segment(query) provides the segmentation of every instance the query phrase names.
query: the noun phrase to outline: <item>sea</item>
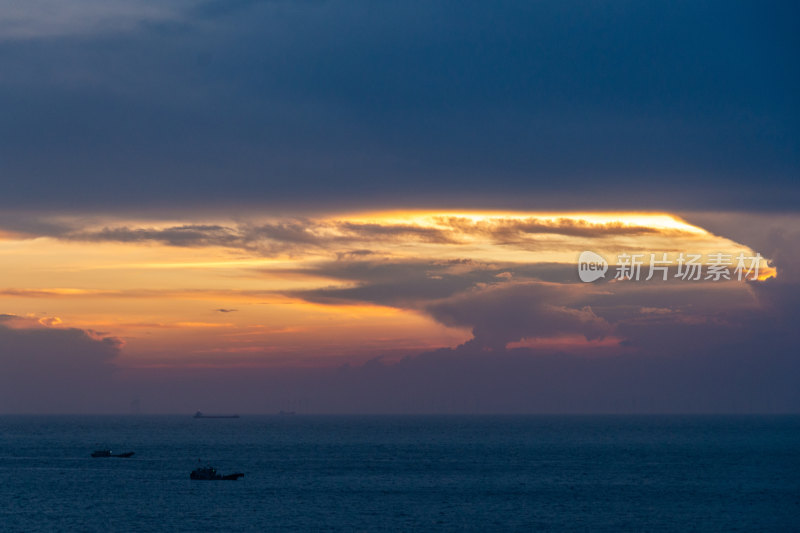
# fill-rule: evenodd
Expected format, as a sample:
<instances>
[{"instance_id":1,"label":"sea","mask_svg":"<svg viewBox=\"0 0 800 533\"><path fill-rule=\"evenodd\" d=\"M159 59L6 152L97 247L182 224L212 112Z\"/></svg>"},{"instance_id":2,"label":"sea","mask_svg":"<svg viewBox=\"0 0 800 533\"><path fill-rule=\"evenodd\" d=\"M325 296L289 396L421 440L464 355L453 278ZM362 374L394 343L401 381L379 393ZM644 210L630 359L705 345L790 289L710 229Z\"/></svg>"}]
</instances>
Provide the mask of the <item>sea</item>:
<instances>
[{"instance_id":1,"label":"sea","mask_svg":"<svg viewBox=\"0 0 800 533\"><path fill-rule=\"evenodd\" d=\"M151 416L0 416L0 531L610 531L686 532L691 531L800 531L800 416L368 416L256 415L232 419L195 419L190 414ZM192 481L188 474L200 464L213 465L221 474L243 472L245 477L235 481ZM116 452L135 451L132 458L91 458L91 451L105 448Z\"/></svg>"}]
</instances>

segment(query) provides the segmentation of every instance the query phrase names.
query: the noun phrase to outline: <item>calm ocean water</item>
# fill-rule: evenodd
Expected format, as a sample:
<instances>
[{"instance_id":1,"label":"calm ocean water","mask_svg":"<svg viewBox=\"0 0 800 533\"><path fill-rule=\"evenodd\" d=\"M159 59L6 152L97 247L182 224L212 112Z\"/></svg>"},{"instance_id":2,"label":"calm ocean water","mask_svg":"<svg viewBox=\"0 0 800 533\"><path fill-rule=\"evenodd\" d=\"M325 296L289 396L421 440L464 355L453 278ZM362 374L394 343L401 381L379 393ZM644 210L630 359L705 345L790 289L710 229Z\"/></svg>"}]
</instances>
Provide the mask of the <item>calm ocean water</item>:
<instances>
[{"instance_id":1,"label":"calm ocean water","mask_svg":"<svg viewBox=\"0 0 800 533\"><path fill-rule=\"evenodd\" d=\"M80 530L85 531L319 530L632 531L800 531L800 417L496 416L246 416L237 420L195 420L188 416L0 416L0 531ZM200 459L216 466L223 473L244 471L246 477L237 481L189 481L189 473ZM100 447L137 452L132 459L92 459L90 452Z\"/></svg>"}]
</instances>

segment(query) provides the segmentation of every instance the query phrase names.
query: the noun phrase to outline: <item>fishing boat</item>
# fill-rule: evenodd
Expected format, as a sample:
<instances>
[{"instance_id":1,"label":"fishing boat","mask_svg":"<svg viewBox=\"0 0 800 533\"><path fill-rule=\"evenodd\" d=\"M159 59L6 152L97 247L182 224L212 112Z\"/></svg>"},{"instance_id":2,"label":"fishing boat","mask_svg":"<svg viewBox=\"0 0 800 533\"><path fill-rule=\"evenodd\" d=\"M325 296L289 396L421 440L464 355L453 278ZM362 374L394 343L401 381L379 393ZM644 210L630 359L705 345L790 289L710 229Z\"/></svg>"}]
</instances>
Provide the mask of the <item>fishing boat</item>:
<instances>
[{"instance_id":1,"label":"fishing boat","mask_svg":"<svg viewBox=\"0 0 800 533\"><path fill-rule=\"evenodd\" d=\"M245 475L242 473L236 473L224 475L219 474L215 468L210 466L205 466L193 470L190 475L190 479L195 480L236 480Z\"/></svg>"},{"instance_id":2,"label":"fishing boat","mask_svg":"<svg viewBox=\"0 0 800 533\"><path fill-rule=\"evenodd\" d=\"M110 450L104 449L106 450L97 450L91 453L91 457L96 458L105 458L109 457L124 458L128 458L133 456L135 452L127 452L115 454Z\"/></svg>"}]
</instances>

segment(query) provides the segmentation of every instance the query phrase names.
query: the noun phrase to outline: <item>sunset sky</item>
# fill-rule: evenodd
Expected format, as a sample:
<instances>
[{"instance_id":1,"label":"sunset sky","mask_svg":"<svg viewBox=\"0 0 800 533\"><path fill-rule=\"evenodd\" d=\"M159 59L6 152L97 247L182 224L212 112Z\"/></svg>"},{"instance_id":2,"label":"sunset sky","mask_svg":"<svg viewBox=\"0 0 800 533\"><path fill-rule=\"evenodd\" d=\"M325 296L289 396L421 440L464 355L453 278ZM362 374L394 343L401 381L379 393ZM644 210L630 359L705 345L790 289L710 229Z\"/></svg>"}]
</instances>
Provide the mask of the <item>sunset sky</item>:
<instances>
[{"instance_id":1,"label":"sunset sky","mask_svg":"<svg viewBox=\"0 0 800 533\"><path fill-rule=\"evenodd\" d=\"M404 2L392 4L326 1L31 0L0 5L0 412L390 412L797 412L800 408L800 250L800 13L793 3ZM700 255L707 270L716 255L756 259L759 272L746 279L681 279L678 256ZM651 253L669 258L667 279L614 280L620 254L644 254L644 279ZM578 279L578 258L583 251L597 252L611 264L605 277L587 284Z\"/></svg>"}]
</instances>

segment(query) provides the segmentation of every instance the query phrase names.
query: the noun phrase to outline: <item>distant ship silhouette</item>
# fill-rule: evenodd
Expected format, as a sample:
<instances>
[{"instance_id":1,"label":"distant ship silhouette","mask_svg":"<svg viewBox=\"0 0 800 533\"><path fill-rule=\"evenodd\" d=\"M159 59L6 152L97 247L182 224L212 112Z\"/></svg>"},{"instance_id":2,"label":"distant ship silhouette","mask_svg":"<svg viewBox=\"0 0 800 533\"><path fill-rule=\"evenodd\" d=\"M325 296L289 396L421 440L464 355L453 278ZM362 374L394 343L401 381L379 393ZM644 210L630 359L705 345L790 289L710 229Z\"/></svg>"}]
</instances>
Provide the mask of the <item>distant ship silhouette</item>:
<instances>
[{"instance_id":1,"label":"distant ship silhouette","mask_svg":"<svg viewBox=\"0 0 800 533\"><path fill-rule=\"evenodd\" d=\"M127 452L114 454L111 450L106 449L102 450L97 450L91 453L91 457L96 458L107 458L111 457L116 458L129 458L133 456L135 452Z\"/></svg>"},{"instance_id":2,"label":"distant ship silhouette","mask_svg":"<svg viewBox=\"0 0 800 533\"><path fill-rule=\"evenodd\" d=\"M200 411L197 411L193 416L193 418L198 419L202 418L206 419L209 418L224 418L228 419L235 418L240 418L238 414L228 415L208 415L204 414Z\"/></svg>"}]
</instances>

